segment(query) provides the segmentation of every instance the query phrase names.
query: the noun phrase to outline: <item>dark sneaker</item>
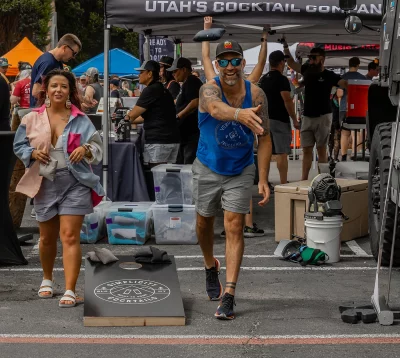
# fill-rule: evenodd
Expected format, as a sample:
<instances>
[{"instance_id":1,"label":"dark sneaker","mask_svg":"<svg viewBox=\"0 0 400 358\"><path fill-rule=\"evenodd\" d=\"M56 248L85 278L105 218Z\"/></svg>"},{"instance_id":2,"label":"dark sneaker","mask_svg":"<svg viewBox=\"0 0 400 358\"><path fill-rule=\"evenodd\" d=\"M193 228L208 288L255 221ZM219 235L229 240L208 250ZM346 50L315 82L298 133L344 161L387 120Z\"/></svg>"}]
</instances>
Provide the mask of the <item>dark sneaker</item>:
<instances>
[{"instance_id":1,"label":"dark sneaker","mask_svg":"<svg viewBox=\"0 0 400 358\"><path fill-rule=\"evenodd\" d=\"M215 314L216 319L227 320L232 320L235 318L234 307L235 303L234 296L226 292L223 296Z\"/></svg>"},{"instance_id":2,"label":"dark sneaker","mask_svg":"<svg viewBox=\"0 0 400 358\"><path fill-rule=\"evenodd\" d=\"M253 223L253 227L252 228L247 226L245 226L244 233L244 237L249 238L256 237L260 237L265 235L265 234L264 230L258 228L256 224L257 223Z\"/></svg>"},{"instance_id":3,"label":"dark sneaker","mask_svg":"<svg viewBox=\"0 0 400 358\"><path fill-rule=\"evenodd\" d=\"M225 230L221 232L220 236L221 238L225 238L226 237L226 233Z\"/></svg>"},{"instance_id":4,"label":"dark sneaker","mask_svg":"<svg viewBox=\"0 0 400 358\"><path fill-rule=\"evenodd\" d=\"M215 266L209 269L205 269L206 273L206 291L208 296L211 301L216 301L220 299L222 295L223 289L222 285L219 280L220 267L220 263L218 259L214 258L215 262Z\"/></svg>"}]
</instances>

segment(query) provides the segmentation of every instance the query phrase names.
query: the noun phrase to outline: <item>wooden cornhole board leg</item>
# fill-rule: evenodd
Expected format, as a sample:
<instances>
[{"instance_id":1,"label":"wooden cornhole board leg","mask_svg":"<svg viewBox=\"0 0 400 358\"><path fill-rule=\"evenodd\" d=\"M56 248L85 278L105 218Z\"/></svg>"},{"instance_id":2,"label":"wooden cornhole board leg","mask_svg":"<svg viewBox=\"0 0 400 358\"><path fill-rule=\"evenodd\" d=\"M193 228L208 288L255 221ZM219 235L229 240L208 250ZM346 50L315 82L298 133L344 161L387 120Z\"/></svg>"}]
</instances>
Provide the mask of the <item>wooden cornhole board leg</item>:
<instances>
[{"instance_id":1,"label":"wooden cornhole board leg","mask_svg":"<svg viewBox=\"0 0 400 358\"><path fill-rule=\"evenodd\" d=\"M185 325L185 316L174 257L170 256L172 264L135 264L132 256L119 256L119 261L109 264L93 263L86 259L85 264L84 326L180 326Z\"/></svg>"}]
</instances>

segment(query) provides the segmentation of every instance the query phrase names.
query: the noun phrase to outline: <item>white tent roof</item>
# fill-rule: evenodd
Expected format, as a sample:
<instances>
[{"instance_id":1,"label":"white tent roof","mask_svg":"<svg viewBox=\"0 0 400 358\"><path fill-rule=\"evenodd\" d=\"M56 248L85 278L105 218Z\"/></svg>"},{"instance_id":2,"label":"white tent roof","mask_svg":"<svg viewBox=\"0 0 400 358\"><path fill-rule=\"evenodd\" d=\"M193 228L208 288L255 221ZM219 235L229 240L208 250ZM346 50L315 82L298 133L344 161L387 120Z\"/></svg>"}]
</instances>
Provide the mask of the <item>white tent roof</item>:
<instances>
[{"instance_id":1,"label":"white tent roof","mask_svg":"<svg viewBox=\"0 0 400 358\"><path fill-rule=\"evenodd\" d=\"M245 72L246 73L250 73L255 66L258 62L258 58L261 46L261 45L254 47L244 51L244 57L246 61ZM270 54L275 51L279 50L283 51L283 45L279 43L275 42L268 42L268 47L267 62L265 66L264 71L265 73L268 69L269 65L268 59ZM291 46L290 47L290 51L293 57L295 56L296 49L297 47L297 43Z\"/></svg>"}]
</instances>

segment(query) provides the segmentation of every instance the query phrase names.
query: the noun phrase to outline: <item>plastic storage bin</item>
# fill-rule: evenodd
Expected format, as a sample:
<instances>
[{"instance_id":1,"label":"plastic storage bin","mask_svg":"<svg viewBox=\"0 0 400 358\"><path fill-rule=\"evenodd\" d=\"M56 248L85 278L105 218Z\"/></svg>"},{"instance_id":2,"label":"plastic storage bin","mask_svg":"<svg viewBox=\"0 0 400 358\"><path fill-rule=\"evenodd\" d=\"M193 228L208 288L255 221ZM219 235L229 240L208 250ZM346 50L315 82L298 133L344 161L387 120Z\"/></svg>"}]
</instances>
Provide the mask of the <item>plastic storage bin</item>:
<instances>
[{"instance_id":1,"label":"plastic storage bin","mask_svg":"<svg viewBox=\"0 0 400 358\"><path fill-rule=\"evenodd\" d=\"M194 205L162 205L154 204L152 208L154 220L155 239L157 244L197 244L196 225L196 214Z\"/></svg>"},{"instance_id":2,"label":"plastic storage bin","mask_svg":"<svg viewBox=\"0 0 400 358\"><path fill-rule=\"evenodd\" d=\"M106 210L106 224L109 244L118 244L116 245L126 244L143 245L151 235L152 221L152 212L150 209L154 202L142 202L138 203L122 202L117 202L112 204L112 206Z\"/></svg>"},{"instance_id":3,"label":"plastic storage bin","mask_svg":"<svg viewBox=\"0 0 400 358\"><path fill-rule=\"evenodd\" d=\"M187 165L162 164L151 169L153 174L154 182L155 199L157 204L182 204L191 205L193 202L192 165Z\"/></svg>"},{"instance_id":4,"label":"plastic storage bin","mask_svg":"<svg viewBox=\"0 0 400 358\"><path fill-rule=\"evenodd\" d=\"M104 237L106 233L105 226L105 211L112 205L112 201L103 201L94 208L94 213L85 215L84 219L80 233L80 243L87 243L91 244L95 243L99 240Z\"/></svg>"}]
</instances>

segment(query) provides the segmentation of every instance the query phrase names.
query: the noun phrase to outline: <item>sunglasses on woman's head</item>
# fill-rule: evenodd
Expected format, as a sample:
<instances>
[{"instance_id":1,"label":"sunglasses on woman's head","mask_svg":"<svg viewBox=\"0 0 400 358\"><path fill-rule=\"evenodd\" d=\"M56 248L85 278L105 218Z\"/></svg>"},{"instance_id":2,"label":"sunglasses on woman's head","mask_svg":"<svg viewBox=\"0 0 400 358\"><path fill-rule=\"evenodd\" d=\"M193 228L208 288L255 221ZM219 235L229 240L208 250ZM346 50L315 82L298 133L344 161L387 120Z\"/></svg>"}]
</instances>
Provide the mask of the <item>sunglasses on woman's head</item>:
<instances>
[{"instance_id":1,"label":"sunglasses on woman's head","mask_svg":"<svg viewBox=\"0 0 400 358\"><path fill-rule=\"evenodd\" d=\"M220 67L224 68L228 66L230 62L232 65L232 66L236 67L241 65L243 59L241 58L236 58L229 60L223 59L217 60L218 63Z\"/></svg>"}]
</instances>

